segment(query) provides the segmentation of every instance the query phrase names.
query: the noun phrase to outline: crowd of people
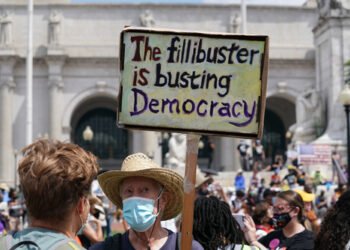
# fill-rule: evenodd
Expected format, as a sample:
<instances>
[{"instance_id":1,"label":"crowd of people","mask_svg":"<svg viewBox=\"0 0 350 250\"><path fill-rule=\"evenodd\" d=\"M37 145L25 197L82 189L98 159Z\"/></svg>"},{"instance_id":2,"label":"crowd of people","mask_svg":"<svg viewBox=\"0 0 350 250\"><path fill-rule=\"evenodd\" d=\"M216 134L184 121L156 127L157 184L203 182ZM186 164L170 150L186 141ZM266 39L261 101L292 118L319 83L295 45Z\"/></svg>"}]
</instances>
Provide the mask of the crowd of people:
<instances>
[{"instance_id":1,"label":"crowd of people","mask_svg":"<svg viewBox=\"0 0 350 250\"><path fill-rule=\"evenodd\" d=\"M181 249L181 229L184 222L181 217L184 197L184 176L175 170L162 167L143 153L131 154L125 158L119 170L100 172L95 155L74 144L45 139L41 139L22 149L23 157L19 163L18 170L20 185L18 190L10 188L5 184L0 184L0 249L16 249L25 246L29 249L90 249L94 250L113 249ZM350 192L342 185L338 185L331 197L328 196L329 188L320 171L316 171L313 176L308 176L297 161L293 161L289 164L278 158L272 165L265 166L263 149L260 142L255 142L256 154L251 163L242 160L242 171L238 172L230 187L223 187L212 172L206 173L197 168L196 177L191 249L275 249L350 249L350 226L348 217L350 204ZM263 175L266 171L270 175Z\"/></svg>"}]
</instances>

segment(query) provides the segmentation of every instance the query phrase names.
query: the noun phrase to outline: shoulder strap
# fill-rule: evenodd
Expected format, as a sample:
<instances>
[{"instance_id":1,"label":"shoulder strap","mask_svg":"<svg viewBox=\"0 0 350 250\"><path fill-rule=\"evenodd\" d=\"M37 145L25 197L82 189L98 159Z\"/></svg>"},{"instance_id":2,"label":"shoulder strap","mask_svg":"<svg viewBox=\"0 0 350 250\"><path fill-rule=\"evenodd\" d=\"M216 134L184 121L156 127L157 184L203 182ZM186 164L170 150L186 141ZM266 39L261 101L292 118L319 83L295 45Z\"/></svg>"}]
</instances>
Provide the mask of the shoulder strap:
<instances>
[{"instance_id":1,"label":"shoulder strap","mask_svg":"<svg viewBox=\"0 0 350 250\"><path fill-rule=\"evenodd\" d=\"M0 237L0 249L3 249L14 250L21 246L26 245L31 245L35 247L39 250L40 250L40 248L35 242L28 240L26 240L18 242L13 245L14 241L13 238L13 234L7 234Z\"/></svg>"},{"instance_id":2,"label":"shoulder strap","mask_svg":"<svg viewBox=\"0 0 350 250\"><path fill-rule=\"evenodd\" d=\"M0 237L0 249L5 249L14 250L21 246L28 245L34 246L35 247L39 250L41 250L40 246L36 243L34 241L28 240L20 241L13 245L14 241L13 239L13 235L9 234L5 235L7 236ZM78 245L74 240L69 238L65 238L65 239L60 240L49 249L53 250L57 250L62 249L66 250L69 245L71 250L77 250L81 249ZM13 246L10 248L8 247Z\"/></svg>"},{"instance_id":3,"label":"shoulder strap","mask_svg":"<svg viewBox=\"0 0 350 250\"><path fill-rule=\"evenodd\" d=\"M181 232L177 232L176 235L176 248L174 249L179 250L181 249Z\"/></svg>"},{"instance_id":4,"label":"shoulder strap","mask_svg":"<svg viewBox=\"0 0 350 250\"><path fill-rule=\"evenodd\" d=\"M104 250L117 249L122 249L122 234L119 234L119 233L112 236L107 237L105 241L105 243Z\"/></svg>"},{"instance_id":5,"label":"shoulder strap","mask_svg":"<svg viewBox=\"0 0 350 250\"><path fill-rule=\"evenodd\" d=\"M12 246L9 250L13 250L18 248L19 247L23 245L30 245L34 246L39 250L40 250L40 248L36 243L32 241L27 240L25 241L21 241Z\"/></svg>"}]
</instances>

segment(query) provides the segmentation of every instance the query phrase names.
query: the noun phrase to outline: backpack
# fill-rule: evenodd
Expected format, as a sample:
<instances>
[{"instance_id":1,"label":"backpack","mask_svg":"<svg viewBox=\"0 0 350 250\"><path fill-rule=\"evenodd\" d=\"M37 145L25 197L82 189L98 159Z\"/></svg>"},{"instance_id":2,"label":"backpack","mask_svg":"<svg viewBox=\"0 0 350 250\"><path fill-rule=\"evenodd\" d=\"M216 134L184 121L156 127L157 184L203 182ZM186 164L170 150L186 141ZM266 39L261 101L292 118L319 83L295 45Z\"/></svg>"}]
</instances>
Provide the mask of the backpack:
<instances>
[{"instance_id":1,"label":"backpack","mask_svg":"<svg viewBox=\"0 0 350 250\"><path fill-rule=\"evenodd\" d=\"M33 246L38 250L69 250L67 249L74 250L79 250L81 249L78 245L74 240L68 238L59 240L49 249L41 249L39 245L33 241L29 240L25 240L15 243L13 236L13 234L6 234L8 235L1 236L0 239L0 249L5 250L15 250L22 246ZM69 248L66 247L69 246Z\"/></svg>"}]
</instances>

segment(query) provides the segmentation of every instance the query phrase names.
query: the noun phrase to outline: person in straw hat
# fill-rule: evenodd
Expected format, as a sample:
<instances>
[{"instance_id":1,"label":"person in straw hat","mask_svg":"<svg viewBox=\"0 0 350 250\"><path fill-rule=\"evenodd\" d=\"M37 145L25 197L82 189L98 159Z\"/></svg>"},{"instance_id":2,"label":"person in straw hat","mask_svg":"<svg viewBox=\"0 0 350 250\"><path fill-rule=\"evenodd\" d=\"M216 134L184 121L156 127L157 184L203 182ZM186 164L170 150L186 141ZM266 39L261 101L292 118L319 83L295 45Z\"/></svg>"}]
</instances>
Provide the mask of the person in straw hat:
<instances>
[{"instance_id":1,"label":"person in straw hat","mask_svg":"<svg viewBox=\"0 0 350 250\"><path fill-rule=\"evenodd\" d=\"M179 214L182 209L184 192L183 189L183 178L177 173L169 169L162 168L143 153L135 153L125 158L123 162L120 170L114 170L106 172L98 176L99 183L103 191L106 195L118 208L122 208L124 218L130 227L124 234L118 234L107 238L104 242L96 244L89 248L93 250L112 249L124 249L122 250L135 249L139 250L148 249L154 250L159 249L165 250L168 249L179 249L179 235L161 226L161 221L173 218ZM191 249L203 249L199 243L193 240Z\"/></svg>"}]
</instances>

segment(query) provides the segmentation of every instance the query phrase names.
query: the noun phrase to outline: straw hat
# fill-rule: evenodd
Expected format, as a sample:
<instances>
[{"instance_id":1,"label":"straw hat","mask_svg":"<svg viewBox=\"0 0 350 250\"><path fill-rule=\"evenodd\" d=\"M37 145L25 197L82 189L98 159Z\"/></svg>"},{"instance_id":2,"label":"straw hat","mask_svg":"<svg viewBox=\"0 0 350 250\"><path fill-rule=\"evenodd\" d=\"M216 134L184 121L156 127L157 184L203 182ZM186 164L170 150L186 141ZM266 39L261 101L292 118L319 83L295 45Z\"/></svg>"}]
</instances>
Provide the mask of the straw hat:
<instances>
[{"instance_id":1,"label":"straw hat","mask_svg":"<svg viewBox=\"0 0 350 250\"><path fill-rule=\"evenodd\" d=\"M213 180L214 179L210 176L205 177L204 172L203 174L197 166L196 173L196 181L195 188L199 188L201 185L207 182L212 182Z\"/></svg>"},{"instance_id":2,"label":"straw hat","mask_svg":"<svg viewBox=\"0 0 350 250\"><path fill-rule=\"evenodd\" d=\"M114 170L103 173L98 176L99 184L106 195L117 207L122 208L122 199L119 191L122 180L129 177L144 177L152 179L163 185L165 189L169 194L170 196L163 213L162 220L167 220L173 218L180 213L182 209L184 192L183 189L183 178L177 173L169 169L163 168L158 165L143 153L135 153L125 158L123 162L120 170Z\"/></svg>"}]
</instances>

